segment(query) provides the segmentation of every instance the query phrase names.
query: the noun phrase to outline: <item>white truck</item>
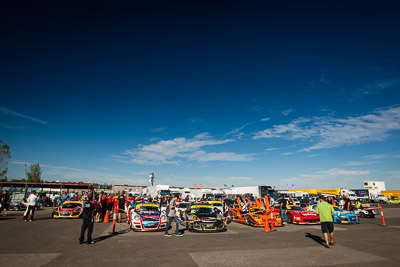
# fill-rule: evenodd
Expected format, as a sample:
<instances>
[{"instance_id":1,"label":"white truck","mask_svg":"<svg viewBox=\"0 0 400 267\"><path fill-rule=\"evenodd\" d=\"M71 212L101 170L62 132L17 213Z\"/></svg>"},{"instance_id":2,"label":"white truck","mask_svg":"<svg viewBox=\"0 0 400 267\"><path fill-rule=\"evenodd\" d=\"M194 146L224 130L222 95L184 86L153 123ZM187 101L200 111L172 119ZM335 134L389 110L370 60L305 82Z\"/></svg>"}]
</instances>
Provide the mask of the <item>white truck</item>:
<instances>
[{"instance_id":1,"label":"white truck","mask_svg":"<svg viewBox=\"0 0 400 267\"><path fill-rule=\"evenodd\" d=\"M347 195L351 201L355 201L357 200L357 196L354 191L344 188L341 188L340 190L341 196L345 196Z\"/></svg>"},{"instance_id":2,"label":"white truck","mask_svg":"<svg viewBox=\"0 0 400 267\"><path fill-rule=\"evenodd\" d=\"M157 196L160 197L163 195L170 195L171 191L169 187L169 185L157 185L153 186L147 186L147 187L143 189L143 193L147 195L147 196L151 195L153 198Z\"/></svg>"},{"instance_id":3,"label":"white truck","mask_svg":"<svg viewBox=\"0 0 400 267\"><path fill-rule=\"evenodd\" d=\"M255 197L260 198L258 197L263 197L267 195L270 195L274 193L275 193L276 195L275 190L273 190L271 186L245 186L243 187L232 187L230 191L231 194L234 195L240 195L251 194ZM228 190L224 190L226 194L227 191Z\"/></svg>"},{"instance_id":4,"label":"white truck","mask_svg":"<svg viewBox=\"0 0 400 267\"><path fill-rule=\"evenodd\" d=\"M290 194L292 197L301 198L307 198L309 195L309 193L301 191L291 191L283 190L279 190L279 193L285 195L289 196Z\"/></svg>"}]
</instances>

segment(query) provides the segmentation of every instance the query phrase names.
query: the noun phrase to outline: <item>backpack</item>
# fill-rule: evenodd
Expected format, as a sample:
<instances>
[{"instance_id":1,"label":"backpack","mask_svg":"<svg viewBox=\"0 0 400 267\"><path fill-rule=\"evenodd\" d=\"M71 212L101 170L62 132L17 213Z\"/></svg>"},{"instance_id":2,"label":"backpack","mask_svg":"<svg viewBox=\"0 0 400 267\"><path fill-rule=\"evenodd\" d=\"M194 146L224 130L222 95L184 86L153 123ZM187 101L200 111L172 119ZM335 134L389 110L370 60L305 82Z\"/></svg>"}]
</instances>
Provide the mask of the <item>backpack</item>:
<instances>
[{"instance_id":1,"label":"backpack","mask_svg":"<svg viewBox=\"0 0 400 267\"><path fill-rule=\"evenodd\" d=\"M168 218L168 215L171 209L170 210L170 206L168 203L165 213Z\"/></svg>"}]
</instances>

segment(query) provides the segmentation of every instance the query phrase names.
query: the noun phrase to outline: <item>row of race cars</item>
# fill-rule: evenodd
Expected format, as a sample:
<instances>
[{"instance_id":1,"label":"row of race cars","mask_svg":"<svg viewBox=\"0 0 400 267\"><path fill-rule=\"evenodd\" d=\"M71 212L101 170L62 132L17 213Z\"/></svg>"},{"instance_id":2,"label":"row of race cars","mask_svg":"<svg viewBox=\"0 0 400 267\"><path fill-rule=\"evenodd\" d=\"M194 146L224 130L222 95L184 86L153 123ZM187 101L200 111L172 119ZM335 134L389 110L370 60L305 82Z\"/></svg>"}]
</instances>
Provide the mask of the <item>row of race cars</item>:
<instances>
[{"instance_id":1,"label":"row of race cars","mask_svg":"<svg viewBox=\"0 0 400 267\"><path fill-rule=\"evenodd\" d=\"M179 202L176 212L180 223L187 231L202 232L219 232L227 230L227 224L233 221L255 227L264 227L266 220L269 225L273 224L274 228L284 226L280 213L280 210L269 205L268 198L256 198L253 202L245 197L239 197L228 207L224 207L223 202L217 201ZM168 219L165 213L165 207L160 207L159 203L154 203L140 202L134 208L130 207L126 211L129 223L132 230L137 231L152 231L165 230ZM319 216L315 211L316 204L308 211L297 205L287 205L287 222L295 224L320 224ZM78 201L66 201L54 210L52 216L54 218L79 218L82 212L82 202ZM333 218L335 223L354 224L358 224L360 215L350 211L344 211L333 205L335 211Z\"/></svg>"}]
</instances>

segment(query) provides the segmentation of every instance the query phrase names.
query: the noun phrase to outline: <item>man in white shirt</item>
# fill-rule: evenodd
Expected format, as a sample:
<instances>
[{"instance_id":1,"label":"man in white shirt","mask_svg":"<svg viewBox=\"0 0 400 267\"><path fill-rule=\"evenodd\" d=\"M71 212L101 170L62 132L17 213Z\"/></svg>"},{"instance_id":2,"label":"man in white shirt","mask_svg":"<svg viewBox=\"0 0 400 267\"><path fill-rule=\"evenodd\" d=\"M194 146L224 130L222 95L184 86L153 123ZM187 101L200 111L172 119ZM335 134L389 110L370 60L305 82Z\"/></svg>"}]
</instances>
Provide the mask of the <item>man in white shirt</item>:
<instances>
[{"instance_id":1,"label":"man in white shirt","mask_svg":"<svg viewBox=\"0 0 400 267\"><path fill-rule=\"evenodd\" d=\"M33 190L30 195L27 199L28 205L28 207L24 215L25 220L26 222L30 213L31 213L30 221L33 221L34 214L36 203L38 197L36 196L36 192L37 191Z\"/></svg>"}]
</instances>

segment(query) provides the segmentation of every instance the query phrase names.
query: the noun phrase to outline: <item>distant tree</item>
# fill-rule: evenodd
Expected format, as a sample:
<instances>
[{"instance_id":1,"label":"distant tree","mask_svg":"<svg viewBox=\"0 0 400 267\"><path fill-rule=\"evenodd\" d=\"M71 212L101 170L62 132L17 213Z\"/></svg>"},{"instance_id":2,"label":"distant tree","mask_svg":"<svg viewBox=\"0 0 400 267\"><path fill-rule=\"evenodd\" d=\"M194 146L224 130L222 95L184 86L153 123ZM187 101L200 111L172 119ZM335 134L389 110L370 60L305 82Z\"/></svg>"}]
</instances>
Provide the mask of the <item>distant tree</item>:
<instances>
[{"instance_id":1,"label":"distant tree","mask_svg":"<svg viewBox=\"0 0 400 267\"><path fill-rule=\"evenodd\" d=\"M38 183L42 182L41 180L41 176L42 172L39 164L37 163L33 164L31 164L30 169L30 171L26 171L27 181L27 182L31 182Z\"/></svg>"},{"instance_id":2,"label":"distant tree","mask_svg":"<svg viewBox=\"0 0 400 267\"><path fill-rule=\"evenodd\" d=\"M11 157L11 154L9 150L9 146L7 144L3 144L3 142L4 141L0 140L0 180L3 181L7 181L7 177L6 175L8 171L8 166L7 168L8 162L8 161Z\"/></svg>"}]
</instances>

